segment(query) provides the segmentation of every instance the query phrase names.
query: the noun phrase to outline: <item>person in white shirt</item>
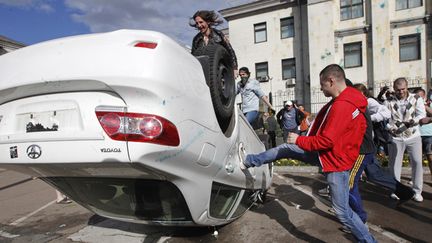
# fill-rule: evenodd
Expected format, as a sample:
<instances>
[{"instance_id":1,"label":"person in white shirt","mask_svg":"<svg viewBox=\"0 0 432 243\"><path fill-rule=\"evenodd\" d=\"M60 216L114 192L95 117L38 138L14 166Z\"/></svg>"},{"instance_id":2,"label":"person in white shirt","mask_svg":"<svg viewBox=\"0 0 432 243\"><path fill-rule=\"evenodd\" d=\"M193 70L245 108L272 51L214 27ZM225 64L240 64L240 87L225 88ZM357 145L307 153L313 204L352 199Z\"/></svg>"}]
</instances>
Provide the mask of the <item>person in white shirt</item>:
<instances>
[{"instance_id":1,"label":"person in white shirt","mask_svg":"<svg viewBox=\"0 0 432 243\"><path fill-rule=\"evenodd\" d=\"M409 154L412 170L413 189L415 192L413 199L418 202L423 202L422 192L423 180L422 153L422 144L419 123L420 120L426 117L424 102L422 98L418 95L409 93L408 88L408 81L404 78L397 78L392 85L395 93L395 97L391 99L387 99L384 103L391 112L391 117L387 125L387 129L392 133L393 140L389 147L389 166L394 177L400 182L402 162L405 151Z\"/></svg>"}]
</instances>

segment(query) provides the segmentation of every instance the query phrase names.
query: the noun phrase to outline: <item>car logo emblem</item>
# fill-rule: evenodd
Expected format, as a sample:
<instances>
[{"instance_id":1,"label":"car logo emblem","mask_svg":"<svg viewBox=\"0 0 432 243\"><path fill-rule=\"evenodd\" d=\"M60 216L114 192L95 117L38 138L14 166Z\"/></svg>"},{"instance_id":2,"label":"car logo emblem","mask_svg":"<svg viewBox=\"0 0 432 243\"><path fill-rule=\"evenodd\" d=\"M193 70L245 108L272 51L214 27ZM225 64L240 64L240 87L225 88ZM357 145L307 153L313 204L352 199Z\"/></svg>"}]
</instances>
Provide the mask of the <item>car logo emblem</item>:
<instances>
[{"instance_id":1,"label":"car logo emblem","mask_svg":"<svg viewBox=\"0 0 432 243\"><path fill-rule=\"evenodd\" d=\"M27 149L26 152L29 158L33 159L37 159L41 156L42 152L41 148L40 147L40 146L33 144L34 145L30 145Z\"/></svg>"}]
</instances>

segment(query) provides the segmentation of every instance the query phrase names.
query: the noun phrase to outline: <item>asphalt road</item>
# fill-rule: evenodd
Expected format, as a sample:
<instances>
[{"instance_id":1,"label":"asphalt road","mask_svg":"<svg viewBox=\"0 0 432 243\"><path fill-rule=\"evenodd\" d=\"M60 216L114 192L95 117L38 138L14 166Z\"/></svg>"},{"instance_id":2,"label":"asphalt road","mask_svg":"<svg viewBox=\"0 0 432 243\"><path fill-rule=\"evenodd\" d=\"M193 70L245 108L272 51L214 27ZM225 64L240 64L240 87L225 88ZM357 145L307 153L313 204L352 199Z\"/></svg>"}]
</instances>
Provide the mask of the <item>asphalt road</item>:
<instances>
[{"instance_id":1,"label":"asphalt road","mask_svg":"<svg viewBox=\"0 0 432 243\"><path fill-rule=\"evenodd\" d=\"M319 174L312 172L304 173L279 171L274 175L273 183L266 202L262 205L255 206L239 219L232 223L216 229L212 227L172 227L150 226L122 222L97 216L75 203L65 205L55 203L55 191L48 185L38 179L33 179L25 175L10 171L0 169L0 242L105 242L229 242L354 242L353 236L340 231L341 226L330 211L328 198L319 196L316 192L324 186L324 178ZM390 192L367 182L362 182L361 189L364 204L369 216L368 225L371 232L379 242L429 242L432 237L432 182L430 174L425 174L424 193L424 202L420 203L411 201L399 206L388 196ZM410 179L405 175L404 180Z\"/></svg>"}]
</instances>

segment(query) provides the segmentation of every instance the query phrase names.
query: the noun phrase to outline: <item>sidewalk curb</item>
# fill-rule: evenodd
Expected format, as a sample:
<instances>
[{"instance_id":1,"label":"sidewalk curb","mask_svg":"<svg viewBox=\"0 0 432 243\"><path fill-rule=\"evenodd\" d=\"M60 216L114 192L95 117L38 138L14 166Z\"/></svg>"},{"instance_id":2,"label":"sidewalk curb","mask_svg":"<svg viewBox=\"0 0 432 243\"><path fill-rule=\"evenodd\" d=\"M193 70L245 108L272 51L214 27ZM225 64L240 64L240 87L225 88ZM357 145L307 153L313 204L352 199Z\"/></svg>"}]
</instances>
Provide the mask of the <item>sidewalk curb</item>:
<instances>
[{"instance_id":1,"label":"sidewalk curb","mask_svg":"<svg viewBox=\"0 0 432 243\"><path fill-rule=\"evenodd\" d=\"M274 172L287 173L319 173L319 167L317 166L274 166ZM411 167L402 167L402 174L408 174L410 175L412 170ZM429 168L427 167L423 167L423 174L430 174ZM389 171L389 167L383 167L384 171Z\"/></svg>"}]
</instances>

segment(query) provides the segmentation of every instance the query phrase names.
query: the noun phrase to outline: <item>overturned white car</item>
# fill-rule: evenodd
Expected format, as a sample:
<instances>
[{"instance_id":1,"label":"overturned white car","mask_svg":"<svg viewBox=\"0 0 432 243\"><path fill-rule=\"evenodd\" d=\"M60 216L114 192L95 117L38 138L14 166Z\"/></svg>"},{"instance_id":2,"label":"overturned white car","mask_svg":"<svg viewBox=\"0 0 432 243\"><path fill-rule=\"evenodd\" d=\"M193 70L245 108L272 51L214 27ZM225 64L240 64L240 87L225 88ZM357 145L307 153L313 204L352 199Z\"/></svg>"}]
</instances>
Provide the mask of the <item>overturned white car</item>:
<instances>
[{"instance_id":1,"label":"overturned white car","mask_svg":"<svg viewBox=\"0 0 432 243\"><path fill-rule=\"evenodd\" d=\"M243 171L239 168L238 146L242 142L248 152L260 152L264 150L264 146L243 116L234 105L234 81L225 57L226 51L217 46L201 57L194 57L185 49L163 34L150 31L120 30L108 33L85 35L53 40L26 47L0 57L0 167L20 171L40 178L57 188L78 203L100 215L125 221L172 225L218 225L225 224L241 216L253 203L257 194L265 192L270 186L272 177L270 165Z\"/></svg>"}]
</instances>

